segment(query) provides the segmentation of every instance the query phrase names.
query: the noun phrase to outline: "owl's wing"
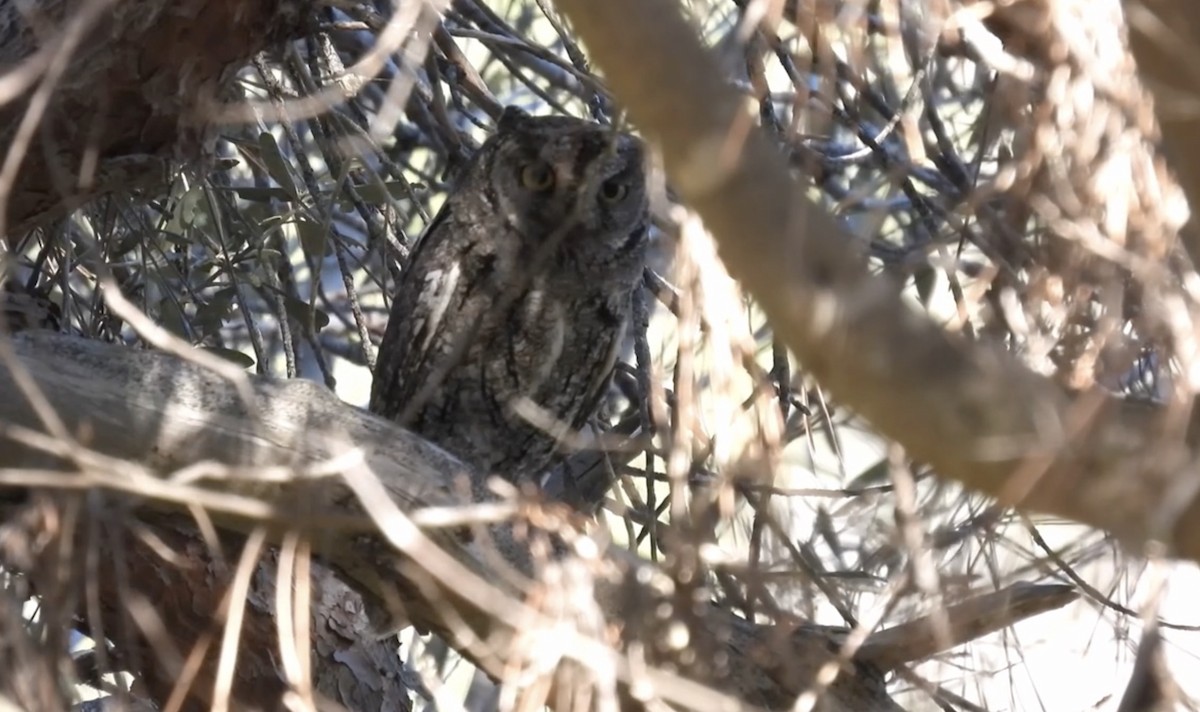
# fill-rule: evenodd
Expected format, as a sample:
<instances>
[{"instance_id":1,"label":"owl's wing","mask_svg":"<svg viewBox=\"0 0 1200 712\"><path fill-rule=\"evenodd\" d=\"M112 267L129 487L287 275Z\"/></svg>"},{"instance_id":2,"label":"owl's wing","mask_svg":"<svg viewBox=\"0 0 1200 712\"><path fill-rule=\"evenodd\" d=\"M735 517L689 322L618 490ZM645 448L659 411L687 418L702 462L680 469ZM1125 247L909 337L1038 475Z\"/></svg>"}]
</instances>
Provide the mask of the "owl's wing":
<instances>
[{"instance_id":1,"label":"owl's wing","mask_svg":"<svg viewBox=\"0 0 1200 712\"><path fill-rule=\"evenodd\" d=\"M627 326L623 325L614 332L603 334L596 340L595 347L603 355L602 359L596 361L592 372L588 377L588 385L581 402L581 406L573 418L572 426L575 431L581 430L599 409L602 402L607 395L612 378L613 370L619 357Z\"/></svg>"},{"instance_id":2,"label":"owl's wing","mask_svg":"<svg viewBox=\"0 0 1200 712\"><path fill-rule=\"evenodd\" d=\"M420 411L421 399L427 400L436 384L430 380L443 376L457 345L470 338L471 321L464 301L472 291L467 287L474 277L464 274L472 244L469 228L454 221L449 205L444 205L424 233L413 252L395 295L373 375L370 411L406 424Z\"/></svg>"}]
</instances>

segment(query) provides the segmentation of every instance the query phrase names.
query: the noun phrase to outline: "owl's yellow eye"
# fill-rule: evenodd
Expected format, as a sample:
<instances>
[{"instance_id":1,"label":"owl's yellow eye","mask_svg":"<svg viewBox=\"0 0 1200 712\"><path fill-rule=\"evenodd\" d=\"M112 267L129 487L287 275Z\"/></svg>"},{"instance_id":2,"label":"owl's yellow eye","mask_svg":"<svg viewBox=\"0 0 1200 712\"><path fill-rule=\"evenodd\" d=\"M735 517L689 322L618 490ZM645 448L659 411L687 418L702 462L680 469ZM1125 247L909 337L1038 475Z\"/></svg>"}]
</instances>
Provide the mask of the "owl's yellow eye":
<instances>
[{"instance_id":1,"label":"owl's yellow eye","mask_svg":"<svg viewBox=\"0 0 1200 712\"><path fill-rule=\"evenodd\" d=\"M613 203L621 201L628 194L628 188L627 184L616 179L611 179L601 184L599 193L600 198L606 202Z\"/></svg>"},{"instance_id":2,"label":"owl's yellow eye","mask_svg":"<svg viewBox=\"0 0 1200 712\"><path fill-rule=\"evenodd\" d=\"M520 171L520 182L525 189L536 192L546 192L554 188L555 178L553 171L549 165L541 161L526 164Z\"/></svg>"}]
</instances>

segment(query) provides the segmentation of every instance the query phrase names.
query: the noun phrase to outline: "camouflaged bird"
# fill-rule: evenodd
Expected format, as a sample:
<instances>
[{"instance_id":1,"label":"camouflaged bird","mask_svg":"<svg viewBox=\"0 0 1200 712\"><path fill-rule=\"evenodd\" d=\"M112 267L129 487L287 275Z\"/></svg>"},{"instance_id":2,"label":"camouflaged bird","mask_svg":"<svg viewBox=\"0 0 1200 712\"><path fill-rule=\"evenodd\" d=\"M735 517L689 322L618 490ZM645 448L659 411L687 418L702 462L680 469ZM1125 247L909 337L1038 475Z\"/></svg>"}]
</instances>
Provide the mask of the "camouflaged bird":
<instances>
[{"instance_id":1,"label":"camouflaged bird","mask_svg":"<svg viewBox=\"0 0 1200 712\"><path fill-rule=\"evenodd\" d=\"M536 482L563 449L563 437L577 432L594 413L606 389L631 314L633 294L640 282L646 251L646 193L643 145L638 139L602 125L570 117L535 117L509 107L500 117L495 134L480 147L411 255L396 293L374 373L370 409L409 428L468 462L514 482Z\"/></svg>"}]
</instances>

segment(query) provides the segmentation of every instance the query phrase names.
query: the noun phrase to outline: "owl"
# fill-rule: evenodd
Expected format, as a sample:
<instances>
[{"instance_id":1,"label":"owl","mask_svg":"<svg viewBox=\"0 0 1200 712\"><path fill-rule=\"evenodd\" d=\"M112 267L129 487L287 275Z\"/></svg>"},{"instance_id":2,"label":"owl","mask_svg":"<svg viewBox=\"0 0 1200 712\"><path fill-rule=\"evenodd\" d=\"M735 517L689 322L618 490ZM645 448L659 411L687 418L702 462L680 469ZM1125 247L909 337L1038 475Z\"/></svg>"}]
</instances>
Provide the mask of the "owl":
<instances>
[{"instance_id":1,"label":"owl","mask_svg":"<svg viewBox=\"0 0 1200 712\"><path fill-rule=\"evenodd\" d=\"M516 483L537 482L599 406L630 320L634 293L640 284L647 247L647 205L643 144L636 138L596 123L570 117L534 117L510 107L501 114L494 135L480 147L414 249L398 285L373 374L370 410L405 426L471 464Z\"/></svg>"}]
</instances>

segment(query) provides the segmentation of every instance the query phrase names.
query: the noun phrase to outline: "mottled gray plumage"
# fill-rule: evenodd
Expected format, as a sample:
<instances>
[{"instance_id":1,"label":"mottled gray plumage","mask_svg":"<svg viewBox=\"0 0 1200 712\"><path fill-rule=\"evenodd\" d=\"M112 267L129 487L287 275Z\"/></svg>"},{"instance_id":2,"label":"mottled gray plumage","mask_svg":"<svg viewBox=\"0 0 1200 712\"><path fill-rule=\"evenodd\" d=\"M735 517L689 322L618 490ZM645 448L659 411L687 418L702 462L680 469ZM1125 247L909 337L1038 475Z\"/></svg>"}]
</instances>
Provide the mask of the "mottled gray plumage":
<instances>
[{"instance_id":1,"label":"mottled gray plumage","mask_svg":"<svg viewBox=\"0 0 1200 712\"><path fill-rule=\"evenodd\" d=\"M547 470L562 442L552 431L575 433L595 411L605 390L630 316L632 295L639 282L645 257L646 197L642 144L635 138L598 124L567 117L534 117L510 108L499 119L497 131L479 150L415 248L399 285L375 369L370 409L412 429L466 461L516 482L533 480ZM529 421L528 412L545 416Z\"/></svg>"}]
</instances>

